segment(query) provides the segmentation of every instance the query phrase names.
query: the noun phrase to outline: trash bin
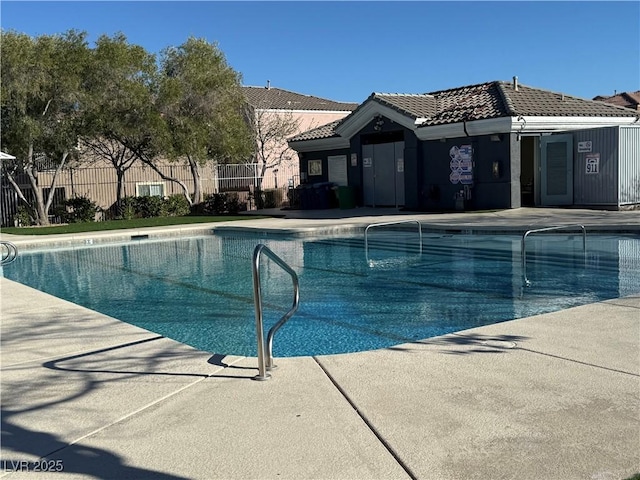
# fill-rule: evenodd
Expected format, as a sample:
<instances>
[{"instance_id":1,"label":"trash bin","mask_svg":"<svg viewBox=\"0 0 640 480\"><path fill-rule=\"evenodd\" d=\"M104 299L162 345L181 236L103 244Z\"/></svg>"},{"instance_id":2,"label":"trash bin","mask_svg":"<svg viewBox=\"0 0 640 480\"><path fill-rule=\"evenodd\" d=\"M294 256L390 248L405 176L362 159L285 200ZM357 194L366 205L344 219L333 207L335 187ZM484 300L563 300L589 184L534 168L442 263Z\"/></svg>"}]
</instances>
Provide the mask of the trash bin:
<instances>
[{"instance_id":1,"label":"trash bin","mask_svg":"<svg viewBox=\"0 0 640 480\"><path fill-rule=\"evenodd\" d=\"M313 188L309 185L304 185L298 186L299 192L300 208L306 210L314 208L313 206L314 200L314 193Z\"/></svg>"},{"instance_id":2,"label":"trash bin","mask_svg":"<svg viewBox=\"0 0 640 480\"><path fill-rule=\"evenodd\" d=\"M321 183L317 183L313 185L314 197L314 206L311 208L322 209L330 209L330 195L332 192L331 188L332 184L328 182L323 182Z\"/></svg>"},{"instance_id":3,"label":"trash bin","mask_svg":"<svg viewBox=\"0 0 640 480\"><path fill-rule=\"evenodd\" d=\"M338 186L338 201L340 209L351 209L355 208L355 188L348 186Z\"/></svg>"}]
</instances>

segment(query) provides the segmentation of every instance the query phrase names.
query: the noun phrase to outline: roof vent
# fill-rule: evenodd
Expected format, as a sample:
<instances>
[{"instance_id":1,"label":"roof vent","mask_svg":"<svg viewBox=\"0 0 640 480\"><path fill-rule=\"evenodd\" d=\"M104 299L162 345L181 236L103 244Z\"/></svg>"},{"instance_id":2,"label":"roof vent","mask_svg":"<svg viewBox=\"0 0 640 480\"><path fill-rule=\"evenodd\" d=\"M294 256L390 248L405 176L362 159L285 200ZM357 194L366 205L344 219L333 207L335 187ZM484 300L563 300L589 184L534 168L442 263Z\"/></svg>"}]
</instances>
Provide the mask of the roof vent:
<instances>
[{"instance_id":1,"label":"roof vent","mask_svg":"<svg viewBox=\"0 0 640 480\"><path fill-rule=\"evenodd\" d=\"M271 86L270 88L270 80L267 80L267 82L266 89L269 90L270 90Z\"/></svg>"},{"instance_id":2,"label":"roof vent","mask_svg":"<svg viewBox=\"0 0 640 480\"><path fill-rule=\"evenodd\" d=\"M517 76L513 76L513 87L515 91L518 91L518 78Z\"/></svg>"}]
</instances>

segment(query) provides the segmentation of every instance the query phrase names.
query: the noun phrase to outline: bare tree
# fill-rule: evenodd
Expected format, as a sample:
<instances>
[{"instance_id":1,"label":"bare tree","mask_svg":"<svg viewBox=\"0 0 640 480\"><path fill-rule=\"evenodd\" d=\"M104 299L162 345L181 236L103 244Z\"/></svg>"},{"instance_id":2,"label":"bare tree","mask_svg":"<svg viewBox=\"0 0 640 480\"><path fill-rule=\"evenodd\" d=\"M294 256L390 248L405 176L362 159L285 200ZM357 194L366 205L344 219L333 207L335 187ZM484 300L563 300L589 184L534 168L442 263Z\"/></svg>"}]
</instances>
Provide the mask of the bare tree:
<instances>
[{"instance_id":1,"label":"bare tree","mask_svg":"<svg viewBox=\"0 0 640 480\"><path fill-rule=\"evenodd\" d=\"M258 188L262 187L262 182L268 170L275 170L280 166L295 159L296 154L288 145L287 140L300 131L300 120L294 116L292 112L272 111L263 104L253 108L253 123L255 131L256 150L255 159L259 165Z\"/></svg>"}]
</instances>

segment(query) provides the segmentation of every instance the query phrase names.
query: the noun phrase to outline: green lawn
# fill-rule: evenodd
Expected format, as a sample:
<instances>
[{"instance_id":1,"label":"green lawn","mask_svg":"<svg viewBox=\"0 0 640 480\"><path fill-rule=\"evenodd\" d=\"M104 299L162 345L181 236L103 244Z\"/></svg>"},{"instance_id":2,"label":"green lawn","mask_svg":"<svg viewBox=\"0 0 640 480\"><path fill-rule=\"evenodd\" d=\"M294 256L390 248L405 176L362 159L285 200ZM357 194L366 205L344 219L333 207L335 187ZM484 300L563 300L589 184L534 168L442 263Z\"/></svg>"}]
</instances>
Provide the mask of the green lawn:
<instances>
[{"instance_id":1,"label":"green lawn","mask_svg":"<svg viewBox=\"0 0 640 480\"><path fill-rule=\"evenodd\" d=\"M162 226L179 225L229 221L234 221L264 218L259 216L185 216L181 217L162 217L146 218L127 220L115 220L99 222L75 223L71 224L41 227L12 227L2 228L3 233L19 235L41 235L75 233L127 229Z\"/></svg>"}]
</instances>

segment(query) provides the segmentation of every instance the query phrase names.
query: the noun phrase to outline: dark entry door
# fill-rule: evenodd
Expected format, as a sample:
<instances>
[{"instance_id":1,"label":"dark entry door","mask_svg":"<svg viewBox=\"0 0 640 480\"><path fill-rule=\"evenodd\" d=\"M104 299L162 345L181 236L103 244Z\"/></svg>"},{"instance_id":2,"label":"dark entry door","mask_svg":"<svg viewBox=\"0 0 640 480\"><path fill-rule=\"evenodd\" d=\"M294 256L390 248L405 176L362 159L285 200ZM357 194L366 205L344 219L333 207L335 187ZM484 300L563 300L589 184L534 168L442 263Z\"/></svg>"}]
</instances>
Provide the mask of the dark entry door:
<instances>
[{"instance_id":1,"label":"dark entry door","mask_svg":"<svg viewBox=\"0 0 640 480\"><path fill-rule=\"evenodd\" d=\"M573 205L573 139L572 135L553 135L551 136L541 137L541 202L543 206Z\"/></svg>"},{"instance_id":2,"label":"dark entry door","mask_svg":"<svg viewBox=\"0 0 640 480\"><path fill-rule=\"evenodd\" d=\"M404 206L404 142L394 142L369 145L363 145L363 182L364 204L370 206Z\"/></svg>"}]
</instances>

